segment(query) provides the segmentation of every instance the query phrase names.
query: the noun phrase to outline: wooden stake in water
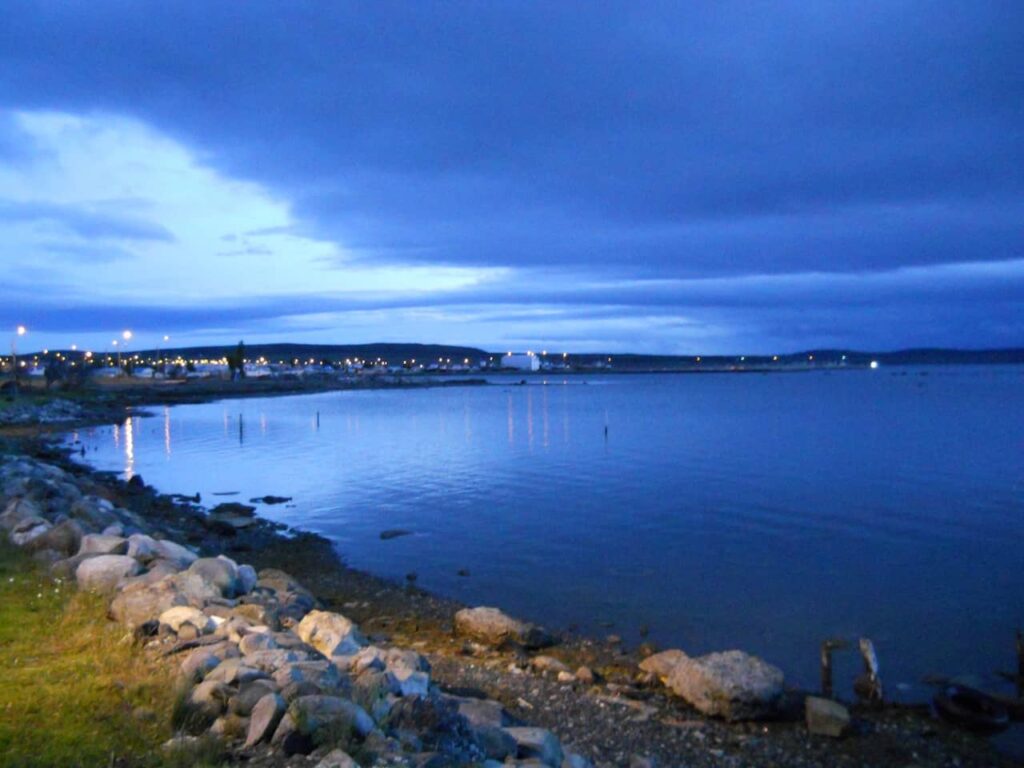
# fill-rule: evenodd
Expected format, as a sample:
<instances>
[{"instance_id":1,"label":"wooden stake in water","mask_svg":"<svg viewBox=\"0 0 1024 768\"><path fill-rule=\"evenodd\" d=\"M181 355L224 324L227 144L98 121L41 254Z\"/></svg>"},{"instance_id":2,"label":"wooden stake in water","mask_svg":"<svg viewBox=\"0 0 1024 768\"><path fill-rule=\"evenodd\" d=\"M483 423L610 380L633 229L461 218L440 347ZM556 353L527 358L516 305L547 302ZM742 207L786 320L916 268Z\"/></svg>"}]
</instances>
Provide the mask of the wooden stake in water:
<instances>
[{"instance_id":1,"label":"wooden stake in water","mask_svg":"<svg viewBox=\"0 0 1024 768\"><path fill-rule=\"evenodd\" d=\"M243 414L239 413L238 421L239 431L239 440L240 446L244 441L244 431Z\"/></svg>"},{"instance_id":2,"label":"wooden stake in water","mask_svg":"<svg viewBox=\"0 0 1024 768\"><path fill-rule=\"evenodd\" d=\"M833 690L832 652L836 650L842 650L848 648L849 644L844 640L840 639L828 639L821 644L821 686L822 696L826 698L832 698Z\"/></svg>"},{"instance_id":3,"label":"wooden stake in water","mask_svg":"<svg viewBox=\"0 0 1024 768\"><path fill-rule=\"evenodd\" d=\"M1017 674L1017 693L1018 697L1024 699L1024 631L1018 630L1016 638L1016 648L1018 665Z\"/></svg>"}]
</instances>

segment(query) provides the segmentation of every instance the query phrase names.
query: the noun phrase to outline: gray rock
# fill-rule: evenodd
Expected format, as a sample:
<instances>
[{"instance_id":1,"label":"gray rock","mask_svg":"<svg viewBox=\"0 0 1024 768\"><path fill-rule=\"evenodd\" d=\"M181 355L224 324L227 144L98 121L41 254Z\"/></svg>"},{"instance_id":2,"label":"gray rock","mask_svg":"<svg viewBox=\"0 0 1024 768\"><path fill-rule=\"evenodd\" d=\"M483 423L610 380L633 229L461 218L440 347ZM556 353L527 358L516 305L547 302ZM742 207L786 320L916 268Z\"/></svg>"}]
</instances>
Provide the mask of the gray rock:
<instances>
[{"instance_id":1,"label":"gray rock","mask_svg":"<svg viewBox=\"0 0 1024 768\"><path fill-rule=\"evenodd\" d=\"M120 536L113 536L98 534L87 534L82 537L79 552L81 554L123 555L127 553L128 549L128 540Z\"/></svg>"},{"instance_id":2,"label":"gray rock","mask_svg":"<svg viewBox=\"0 0 1024 768\"><path fill-rule=\"evenodd\" d=\"M194 687L188 697L188 703L191 709L212 721L225 712L230 698L234 694L234 690L221 682L205 680Z\"/></svg>"},{"instance_id":3,"label":"gray rock","mask_svg":"<svg viewBox=\"0 0 1024 768\"><path fill-rule=\"evenodd\" d=\"M488 759L503 761L510 756L516 756L518 749L518 744L515 738L500 727L488 725L472 725L470 729L474 740Z\"/></svg>"},{"instance_id":4,"label":"gray rock","mask_svg":"<svg viewBox=\"0 0 1024 768\"><path fill-rule=\"evenodd\" d=\"M317 695L300 697L294 700L289 707L289 713L301 733L308 735L327 725L339 725L351 728L354 733L364 737L374 729L375 723L366 711L353 702L337 697Z\"/></svg>"},{"instance_id":5,"label":"gray rock","mask_svg":"<svg viewBox=\"0 0 1024 768\"><path fill-rule=\"evenodd\" d=\"M249 716L257 702L268 694L278 692L272 680L262 679L241 685L238 693L229 702L229 711L245 717Z\"/></svg>"},{"instance_id":6,"label":"gray rock","mask_svg":"<svg viewBox=\"0 0 1024 768\"><path fill-rule=\"evenodd\" d=\"M182 625L187 622L191 624L204 634L213 631L215 625L211 618L193 606L175 606L161 613L159 617L159 622L177 633Z\"/></svg>"},{"instance_id":7,"label":"gray rock","mask_svg":"<svg viewBox=\"0 0 1024 768\"><path fill-rule=\"evenodd\" d=\"M177 565L182 569L187 568L199 558L195 553L183 546L172 541L166 540L156 540L157 554L158 558L170 561Z\"/></svg>"},{"instance_id":8,"label":"gray rock","mask_svg":"<svg viewBox=\"0 0 1024 768\"><path fill-rule=\"evenodd\" d=\"M835 701L823 698L808 696L805 705L806 724L809 732L816 735L822 735L837 738L843 735L850 723L850 714L846 707Z\"/></svg>"},{"instance_id":9,"label":"gray rock","mask_svg":"<svg viewBox=\"0 0 1024 768\"><path fill-rule=\"evenodd\" d=\"M510 720L501 703L490 699L448 696L456 703L459 713L473 726L483 726L502 727L510 724Z\"/></svg>"},{"instance_id":10,"label":"gray rock","mask_svg":"<svg viewBox=\"0 0 1024 768\"><path fill-rule=\"evenodd\" d=\"M346 687L346 681L339 672L336 666L327 661L299 661L287 664L279 668L273 675L274 682L282 689L293 683L310 683L316 686L323 693L332 694L342 692Z\"/></svg>"},{"instance_id":11,"label":"gray rock","mask_svg":"<svg viewBox=\"0 0 1024 768\"><path fill-rule=\"evenodd\" d=\"M253 667L246 666L240 657L225 660L206 675L205 680L210 681L218 681L228 685L237 686L268 678L270 676L265 672Z\"/></svg>"},{"instance_id":12,"label":"gray rock","mask_svg":"<svg viewBox=\"0 0 1024 768\"><path fill-rule=\"evenodd\" d=\"M359 766L351 756L339 749L335 749L328 753L314 768L359 768Z\"/></svg>"},{"instance_id":13,"label":"gray rock","mask_svg":"<svg viewBox=\"0 0 1024 768\"><path fill-rule=\"evenodd\" d=\"M222 556L214 558L200 558L191 563L183 575L187 577L187 582L197 591L219 597L234 598L238 592L238 580L237 567L234 562ZM203 584L202 588L198 587L199 582Z\"/></svg>"},{"instance_id":14,"label":"gray rock","mask_svg":"<svg viewBox=\"0 0 1024 768\"><path fill-rule=\"evenodd\" d=\"M639 668L644 671L654 675L663 682L669 677L673 669L678 662L689 657L683 651L676 649L672 649L651 655L640 662Z\"/></svg>"},{"instance_id":15,"label":"gray rock","mask_svg":"<svg viewBox=\"0 0 1024 768\"><path fill-rule=\"evenodd\" d=\"M84 531L78 522L70 519L62 521L28 543L28 550L33 551L47 549L51 549L60 553L61 557L66 558L71 556L78 552Z\"/></svg>"},{"instance_id":16,"label":"gray rock","mask_svg":"<svg viewBox=\"0 0 1024 768\"><path fill-rule=\"evenodd\" d=\"M132 534L128 539L127 555L134 558L144 565L160 557L160 551L157 541L151 537L145 534Z\"/></svg>"},{"instance_id":17,"label":"gray rock","mask_svg":"<svg viewBox=\"0 0 1024 768\"><path fill-rule=\"evenodd\" d=\"M239 595L247 595L254 589L257 583L258 579L256 571L251 565L244 564L239 566L237 570L238 592Z\"/></svg>"},{"instance_id":18,"label":"gray rock","mask_svg":"<svg viewBox=\"0 0 1024 768\"><path fill-rule=\"evenodd\" d=\"M273 636L267 632L252 632L242 637L239 641L239 649L244 656L258 651L275 649L279 646Z\"/></svg>"},{"instance_id":19,"label":"gray rock","mask_svg":"<svg viewBox=\"0 0 1024 768\"><path fill-rule=\"evenodd\" d=\"M189 654L182 662L180 669L180 675L187 683L193 683L201 681L211 672L219 666L222 660L212 651L205 648L200 648Z\"/></svg>"},{"instance_id":20,"label":"gray rock","mask_svg":"<svg viewBox=\"0 0 1024 768\"><path fill-rule=\"evenodd\" d=\"M126 585L114 598L110 607L110 614L117 621L133 629L151 620L157 620L162 613L175 606L188 605L188 599L171 579L175 577L168 577L154 583L134 583Z\"/></svg>"},{"instance_id":21,"label":"gray rock","mask_svg":"<svg viewBox=\"0 0 1024 768\"><path fill-rule=\"evenodd\" d=\"M548 730L532 727L509 727L504 729L515 741L517 746L517 758L522 759L538 759L545 765L560 768L564 757L559 740Z\"/></svg>"},{"instance_id":22,"label":"gray rock","mask_svg":"<svg viewBox=\"0 0 1024 768\"><path fill-rule=\"evenodd\" d=\"M263 741L270 739L274 734L286 712L287 706L283 698L275 693L269 693L260 698L252 709L245 743L245 747L251 747Z\"/></svg>"},{"instance_id":23,"label":"gray rock","mask_svg":"<svg viewBox=\"0 0 1024 768\"><path fill-rule=\"evenodd\" d=\"M491 645L499 645L508 641L516 642L528 648L538 648L553 645L554 639L542 629L533 625L511 618L495 607L477 607L459 610L455 615L455 631L457 635L467 637Z\"/></svg>"},{"instance_id":24,"label":"gray rock","mask_svg":"<svg viewBox=\"0 0 1024 768\"><path fill-rule=\"evenodd\" d=\"M76 571L76 578L79 588L83 590L104 593L109 593L114 591L122 580L128 577L136 575L141 569L137 561L125 555L100 555L86 560L81 563Z\"/></svg>"},{"instance_id":25,"label":"gray rock","mask_svg":"<svg viewBox=\"0 0 1024 768\"><path fill-rule=\"evenodd\" d=\"M340 614L323 611L313 610L306 615L296 628L296 634L305 642L327 657L357 653L356 652L367 643L356 626L352 621Z\"/></svg>"},{"instance_id":26,"label":"gray rock","mask_svg":"<svg viewBox=\"0 0 1024 768\"><path fill-rule=\"evenodd\" d=\"M21 520L17 522L9 534L9 538L12 543L18 546L26 546L31 544L35 540L46 534L51 528L51 524L44 519L37 517L32 517Z\"/></svg>"},{"instance_id":27,"label":"gray rock","mask_svg":"<svg viewBox=\"0 0 1024 768\"><path fill-rule=\"evenodd\" d=\"M29 519L42 519L43 510L35 502L25 498L15 498L8 503L0 517L0 527L9 532L13 531L19 524Z\"/></svg>"},{"instance_id":28,"label":"gray rock","mask_svg":"<svg viewBox=\"0 0 1024 768\"><path fill-rule=\"evenodd\" d=\"M704 714L721 717L730 721L762 718L773 714L783 691L783 673L777 668L754 656L736 650L680 659L673 667L667 681L670 689Z\"/></svg>"},{"instance_id":29,"label":"gray rock","mask_svg":"<svg viewBox=\"0 0 1024 768\"><path fill-rule=\"evenodd\" d=\"M246 665L261 669L269 673L273 673L286 665L297 662L310 660L310 655L303 652L280 648L280 649L258 651L246 654L243 658Z\"/></svg>"}]
</instances>

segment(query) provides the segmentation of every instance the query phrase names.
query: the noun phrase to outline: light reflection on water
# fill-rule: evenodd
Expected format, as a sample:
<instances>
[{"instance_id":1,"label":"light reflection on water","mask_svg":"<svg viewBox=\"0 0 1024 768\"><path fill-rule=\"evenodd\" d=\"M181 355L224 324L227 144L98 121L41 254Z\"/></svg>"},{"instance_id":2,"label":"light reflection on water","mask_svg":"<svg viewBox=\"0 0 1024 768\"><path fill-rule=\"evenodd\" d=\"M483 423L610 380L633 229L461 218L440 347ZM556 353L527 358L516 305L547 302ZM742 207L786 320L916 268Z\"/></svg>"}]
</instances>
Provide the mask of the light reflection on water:
<instances>
[{"instance_id":1,"label":"light reflection on water","mask_svg":"<svg viewBox=\"0 0 1024 768\"><path fill-rule=\"evenodd\" d=\"M1013 630L1024 621L1024 449L1024 378L1020 369L961 368L926 371L758 376L641 376L556 380L548 387L514 385L417 391L363 391L179 406L81 434L91 464L142 476L164 492L200 493L213 505L212 493L238 491L242 499L269 494L294 496L294 506L261 508L266 516L332 536L350 563L396 579L416 570L421 585L472 603L494 604L562 628L576 623L594 634L614 632L635 643L644 624L656 641L695 653L738 646L765 656L803 684L814 685L819 642L828 636L873 637L890 681L913 681L928 673L988 672L1013 665ZM377 534L387 528L408 528L416 535L382 542ZM838 674L854 674L855 657L838 658Z\"/></svg>"}]
</instances>

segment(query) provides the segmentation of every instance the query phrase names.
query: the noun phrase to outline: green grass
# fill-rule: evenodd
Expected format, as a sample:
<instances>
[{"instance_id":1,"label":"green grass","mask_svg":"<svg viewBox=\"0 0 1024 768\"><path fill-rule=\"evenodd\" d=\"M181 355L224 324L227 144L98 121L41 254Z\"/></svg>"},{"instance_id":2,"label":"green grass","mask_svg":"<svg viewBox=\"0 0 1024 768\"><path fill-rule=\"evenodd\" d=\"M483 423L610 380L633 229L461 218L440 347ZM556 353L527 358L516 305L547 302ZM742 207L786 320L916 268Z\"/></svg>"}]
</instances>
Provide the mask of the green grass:
<instances>
[{"instance_id":1,"label":"green grass","mask_svg":"<svg viewBox=\"0 0 1024 768\"><path fill-rule=\"evenodd\" d=\"M159 746L171 736L170 722L175 693L172 671L134 645L124 629L106 618L106 601L50 579L22 553L4 541L0 543L0 766L153 766L170 764L171 760L161 755Z\"/></svg>"}]
</instances>

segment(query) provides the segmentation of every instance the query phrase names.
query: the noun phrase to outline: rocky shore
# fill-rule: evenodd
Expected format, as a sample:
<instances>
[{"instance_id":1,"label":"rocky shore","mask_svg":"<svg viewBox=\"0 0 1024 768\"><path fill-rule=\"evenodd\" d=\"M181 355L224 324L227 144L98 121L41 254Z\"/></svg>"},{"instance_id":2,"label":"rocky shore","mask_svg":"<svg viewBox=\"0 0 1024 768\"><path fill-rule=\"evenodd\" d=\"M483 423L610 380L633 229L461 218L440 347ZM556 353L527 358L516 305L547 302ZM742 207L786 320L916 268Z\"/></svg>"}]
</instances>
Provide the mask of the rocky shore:
<instances>
[{"instance_id":1,"label":"rocky shore","mask_svg":"<svg viewBox=\"0 0 1024 768\"><path fill-rule=\"evenodd\" d=\"M846 706L789 688L777 667L737 650L693 658L681 650L624 649L619 641L559 636L486 607L467 608L406 585L393 584L346 567L329 541L260 520L247 505L231 504L205 511L193 501L159 494L136 477L130 483L74 464L64 451L40 439L21 435L0 444L0 534L28 552L54 576L105 596L111 619L158 664L174 664L180 688L166 752L187 751L203 741L215 741L226 762L265 766L457 766L464 765L599 766L1011 766L986 740L951 728L922 708ZM71 419L90 418L87 410L67 409Z\"/></svg>"}]
</instances>

